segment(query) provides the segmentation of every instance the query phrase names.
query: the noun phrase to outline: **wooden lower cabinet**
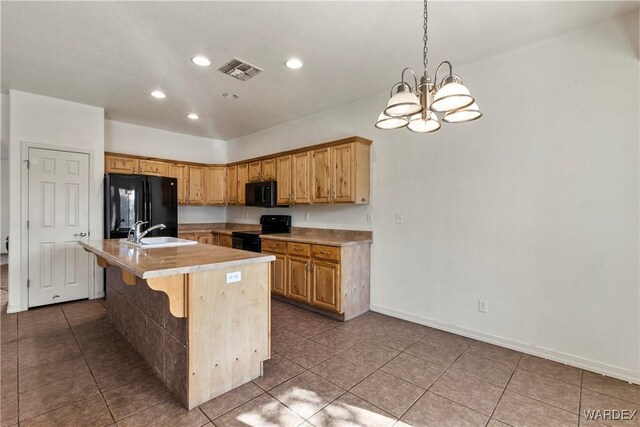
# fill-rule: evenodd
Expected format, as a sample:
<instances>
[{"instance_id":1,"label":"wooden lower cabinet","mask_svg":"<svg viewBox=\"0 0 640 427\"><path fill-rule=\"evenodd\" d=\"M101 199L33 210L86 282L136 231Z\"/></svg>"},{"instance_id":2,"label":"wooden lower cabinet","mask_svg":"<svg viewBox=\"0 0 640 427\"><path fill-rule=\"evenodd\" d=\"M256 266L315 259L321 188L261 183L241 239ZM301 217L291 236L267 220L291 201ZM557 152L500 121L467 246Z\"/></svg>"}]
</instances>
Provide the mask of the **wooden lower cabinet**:
<instances>
[{"instance_id":1,"label":"wooden lower cabinet","mask_svg":"<svg viewBox=\"0 0 640 427\"><path fill-rule=\"evenodd\" d=\"M271 272L271 281L272 285L271 289L272 293L283 296L286 295L286 280L287 274L286 267L286 256L279 254L273 254L276 258L273 264Z\"/></svg>"},{"instance_id":2,"label":"wooden lower cabinet","mask_svg":"<svg viewBox=\"0 0 640 427\"><path fill-rule=\"evenodd\" d=\"M311 304L324 309L339 313L341 310L340 297L341 299L340 280L340 264L334 262L330 262L314 259L312 266L312 295Z\"/></svg>"},{"instance_id":3,"label":"wooden lower cabinet","mask_svg":"<svg viewBox=\"0 0 640 427\"><path fill-rule=\"evenodd\" d=\"M198 243L213 245L214 244L213 239L213 235L210 233L205 233L207 234L202 234L197 236L197 239Z\"/></svg>"},{"instance_id":4,"label":"wooden lower cabinet","mask_svg":"<svg viewBox=\"0 0 640 427\"><path fill-rule=\"evenodd\" d=\"M178 237L182 239L192 240L197 241L197 234L195 233L178 233Z\"/></svg>"},{"instance_id":5,"label":"wooden lower cabinet","mask_svg":"<svg viewBox=\"0 0 640 427\"><path fill-rule=\"evenodd\" d=\"M311 279L310 274L311 258L307 257L301 257L290 255L287 258L287 279L286 296L291 299L302 302L310 303L311 299Z\"/></svg>"},{"instance_id":6,"label":"wooden lower cabinet","mask_svg":"<svg viewBox=\"0 0 640 427\"><path fill-rule=\"evenodd\" d=\"M232 236L227 234L220 234L219 236L218 245L221 246L225 247L232 248Z\"/></svg>"}]
</instances>

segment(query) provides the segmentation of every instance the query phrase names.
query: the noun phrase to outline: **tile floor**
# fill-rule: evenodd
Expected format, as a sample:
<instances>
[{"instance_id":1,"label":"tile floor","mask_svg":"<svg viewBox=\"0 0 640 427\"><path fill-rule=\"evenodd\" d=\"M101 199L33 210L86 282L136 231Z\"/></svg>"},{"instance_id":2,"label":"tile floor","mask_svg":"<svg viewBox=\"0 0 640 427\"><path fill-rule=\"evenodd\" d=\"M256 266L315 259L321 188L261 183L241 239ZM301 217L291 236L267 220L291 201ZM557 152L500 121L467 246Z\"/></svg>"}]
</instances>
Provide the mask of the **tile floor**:
<instances>
[{"instance_id":1,"label":"tile floor","mask_svg":"<svg viewBox=\"0 0 640 427\"><path fill-rule=\"evenodd\" d=\"M2 386L1 425L42 426L339 426L579 426L607 425L587 421L578 415L587 409L635 409L639 407L640 387L538 358L371 312L349 322L341 323L273 300L272 319L273 358L266 363L264 376L189 411L179 406L170 393L153 375L142 359L115 331L106 319L103 301L83 301L30 310L16 315L1 314ZM638 426L640 421L634 421L610 424Z\"/></svg>"}]
</instances>

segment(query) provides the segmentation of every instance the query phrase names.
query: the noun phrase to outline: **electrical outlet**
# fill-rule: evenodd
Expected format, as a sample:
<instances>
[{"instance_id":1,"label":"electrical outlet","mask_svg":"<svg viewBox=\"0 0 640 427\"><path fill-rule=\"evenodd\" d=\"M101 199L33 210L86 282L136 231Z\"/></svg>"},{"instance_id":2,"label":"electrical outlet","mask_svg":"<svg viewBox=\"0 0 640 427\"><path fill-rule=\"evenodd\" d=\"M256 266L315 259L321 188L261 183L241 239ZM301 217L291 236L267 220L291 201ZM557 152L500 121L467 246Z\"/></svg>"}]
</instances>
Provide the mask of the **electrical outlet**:
<instances>
[{"instance_id":1,"label":"electrical outlet","mask_svg":"<svg viewBox=\"0 0 640 427\"><path fill-rule=\"evenodd\" d=\"M368 224L369 223L373 223L373 215L372 213L368 213L366 219Z\"/></svg>"},{"instance_id":2,"label":"electrical outlet","mask_svg":"<svg viewBox=\"0 0 640 427\"><path fill-rule=\"evenodd\" d=\"M396 224L403 224L403 215L397 212L395 220Z\"/></svg>"},{"instance_id":3,"label":"electrical outlet","mask_svg":"<svg viewBox=\"0 0 640 427\"><path fill-rule=\"evenodd\" d=\"M478 299L478 311L482 313L487 313L488 311L488 304L486 300Z\"/></svg>"},{"instance_id":4,"label":"electrical outlet","mask_svg":"<svg viewBox=\"0 0 640 427\"><path fill-rule=\"evenodd\" d=\"M227 273L226 278L226 283L232 283L241 281L241 271L237 271L235 272Z\"/></svg>"},{"instance_id":5,"label":"electrical outlet","mask_svg":"<svg viewBox=\"0 0 640 427\"><path fill-rule=\"evenodd\" d=\"M310 221L310 214L309 212L305 212L304 218L305 216L305 221L308 221L306 222Z\"/></svg>"}]
</instances>

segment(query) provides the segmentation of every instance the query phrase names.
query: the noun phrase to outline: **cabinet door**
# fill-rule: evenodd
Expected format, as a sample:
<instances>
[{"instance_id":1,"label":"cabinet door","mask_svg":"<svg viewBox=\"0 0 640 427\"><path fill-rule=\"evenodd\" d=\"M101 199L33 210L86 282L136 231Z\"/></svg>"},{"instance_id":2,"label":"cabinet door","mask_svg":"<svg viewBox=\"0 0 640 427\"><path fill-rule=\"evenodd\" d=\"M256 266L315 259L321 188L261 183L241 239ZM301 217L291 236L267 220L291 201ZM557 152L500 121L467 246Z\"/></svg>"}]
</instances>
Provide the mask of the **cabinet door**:
<instances>
[{"instance_id":1,"label":"cabinet door","mask_svg":"<svg viewBox=\"0 0 640 427\"><path fill-rule=\"evenodd\" d=\"M178 204L186 204L188 199L189 185L189 181L188 166L183 164L168 164L168 176L172 177L177 179L177 183L178 189L177 193L178 197Z\"/></svg>"},{"instance_id":2,"label":"cabinet door","mask_svg":"<svg viewBox=\"0 0 640 427\"><path fill-rule=\"evenodd\" d=\"M291 205L293 202L292 175L291 163L292 161L292 156L285 156L275 159L276 165L277 196L277 205Z\"/></svg>"},{"instance_id":3,"label":"cabinet door","mask_svg":"<svg viewBox=\"0 0 640 427\"><path fill-rule=\"evenodd\" d=\"M133 174L138 173L138 159L132 158L115 156L109 155L105 155L105 173L112 173Z\"/></svg>"},{"instance_id":4,"label":"cabinet door","mask_svg":"<svg viewBox=\"0 0 640 427\"><path fill-rule=\"evenodd\" d=\"M295 204L307 204L311 202L311 187L310 183L311 171L311 152L305 152L292 155L292 182L293 200Z\"/></svg>"},{"instance_id":5,"label":"cabinet door","mask_svg":"<svg viewBox=\"0 0 640 427\"><path fill-rule=\"evenodd\" d=\"M165 162L149 160L139 160L139 173L143 175L166 176L168 173L167 169L167 165Z\"/></svg>"},{"instance_id":6,"label":"cabinet door","mask_svg":"<svg viewBox=\"0 0 640 427\"><path fill-rule=\"evenodd\" d=\"M276 258L272 266L271 273L271 293L284 296L286 292L286 266L285 268L286 256L279 254L274 254Z\"/></svg>"},{"instance_id":7,"label":"cabinet door","mask_svg":"<svg viewBox=\"0 0 640 427\"><path fill-rule=\"evenodd\" d=\"M340 265L338 264L314 259L312 267L312 305L316 306L323 309L337 312L341 312Z\"/></svg>"},{"instance_id":8,"label":"cabinet door","mask_svg":"<svg viewBox=\"0 0 640 427\"><path fill-rule=\"evenodd\" d=\"M355 202L355 143L350 143L337 146L331 148L331 200L334 202Z\"/></svg>"},{"instance_id":9,"label":"cabinet door","mask_svg":"<svg viewBox=\"0 0 640 427\"><path fill-rule=\"evenodd\" d=\"M238 166L227 166L227 204L237 204L238 200Z\"/></svg>"},{"instance_id":10,"label":"cabinet door","mask_svg":"<svg viewBox=\"0 0 640 427\"><path fill-rule=\"evenodd\" d=\"M301 257L289 256L287 260L287 274L288 278L287 283L287 297L302 302L309 303L311 299L310 290L310 267L311 259L307 257Z\"/></svg>"},{"instance_id":11,"label":"cabinet door","mask_svg":"<svg viewBox=\"0 0 640 427\"><path fill-rule=\"evenodd\" d=\"M321 149L315 150L312 153L312 173L313 203L327 203L331 202L331 180L330 165L331 161L330 150L329 148L325 148Z\"/></svg>"},{"instance_id":12,"label":"cabinet door","mask_svg":"<svg viewBox=\"0 0 640 427\"><path fill-rule=\"evenodd\" d=\"M211 233L206 233L202 234L198 234L197 237L197 242L203 244L207 244L212 245L213 243L213 237Z\"/></svg>"},{"instance_id":13,"label":"cabinet door","mask_svg":"<svg viewBox=\"0 0 640 427\"><path fill-rule=\"evenodd\" d=\"M277 174L277 166L276 159L269 159L261 161L262 165L261 168L262 172L261 176L261 180L265 181L272 180L276 180Z\"/></svg>"},{"instance_id":14,"label":"cabinet door","mask_svg":"<svg viewBox=\"0 0 640 427\"><path fill-rule=\"evenodd\" d=\"M232 235L220 234L219 237L218 245L230 248L232 248Z\"/></svg>"},{"instance_id":15,"label":"cabinet door","mask_svg":"<svg viewBox=\"0 0 640 427\"><path fill-rule=\"evenodd\" d=\"M227 185L226 187L226 167L222 166L213 166L211 167L207 167L205 171L205 204L210 205L221 205L225 203Z\"/></svg>"},{"instance_id":16,"label":"cabinet door","mask_svg":"<svg viewBox=\"0 0 640 427\"><path fill-rule=\"evenodd\" d=\"M211 233L212 239L211 245L219 245L219 236L221 236L217 233Z\"/></svg>"},{"instance_id":17,"label":"cabinet door","mask_svg":"<svg viewBox=\"0 0 640 427\"><path fill-rule=\"evenodd\" d=\"M260 161L256 161L248 164L248 176L249 182L254 182L261 181L262 171L262 164Z\"/></svg>"},{"instance_id":18,"label":"cabinet door","mask_svg":"<svg viewBox=\"0 0 640 427\"><path fill-rule=\"evenodd\" d=\"M179 233L178 236L179 238L184 239L197 241L197 235L194 233Z\"/></svg>"},{"instance_id":19,"label":"cabinet door","mask_svg":"<svg viewBox=\"0 0 640 427\"><path fill-rule=\"evenodd\" d=\"M200 205L204 204L205 197L204 186L204 182L205 178L204 174L205 168L200 166L189 166L189 190L188 203L191 204Z\"/></svg>"},{"instance_id":20,"label":"cabinet door","mask_svg":"<svg viewBox=\"0 0 640 427\"><path fill-rule=\"evenodd\" d=\"M237 185L237 191L238 195L237 200L237 204L241 205L245 205L245 192L246 188L245 186L248 181L248 164L242 164L238 165L237 176L238 174Z\"/></svg>"}]
</instances>

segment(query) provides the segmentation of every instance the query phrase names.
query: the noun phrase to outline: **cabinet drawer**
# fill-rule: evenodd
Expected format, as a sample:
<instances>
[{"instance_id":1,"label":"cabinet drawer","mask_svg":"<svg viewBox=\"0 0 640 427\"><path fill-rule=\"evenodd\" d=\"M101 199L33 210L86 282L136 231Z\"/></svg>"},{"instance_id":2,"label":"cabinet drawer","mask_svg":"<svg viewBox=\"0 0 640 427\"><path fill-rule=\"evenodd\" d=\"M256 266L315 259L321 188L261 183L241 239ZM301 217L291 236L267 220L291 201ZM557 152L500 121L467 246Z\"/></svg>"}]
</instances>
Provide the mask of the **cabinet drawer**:
<instances>
[{"instance_id":1,"label":"cabinet drawer","mask_svg":"<svg viewBox=\"0 0 640 427\"><path fill-rule=\"evenodd\" d=\"M311 251L310 250L310 244L296 243L289 242L288 244L287 242L287 247L288 253L291 255L302 256L310 256Z\"/></svg>"},{"instance_id":2,"label":"cabinet drawer","mask_svg":"<svg viewBox=\"0 0 640 427\"><path fill-rule=\"evenodd\" d=\"M219 239L219 246L222 246L231 248L232 246L232 237L229 235L224 234L220 234Z\"/></svg>"},{"instance_id":3,"label":"cabinet drawer","mask_svg":"<svg viewBox=\"0 0 640 427\"><path fill-rule=\"evenodd\" d=\"M319 245L313 245L312 254L313 252L313 257L318 258L330 260L339 261L340 259L340 247L329 246Z\"/></svg>"},{"instance_id":4,"label":"cabinet drawer","mask_svg":"<svg viewBox=\"0 0 640 427\"><path fill-rule=\"evenodd\" d=\"M139 173L145 175L166 176L168 172L167 169L167 164L163 162L147 160L139 160Z\"/></svg>"},{"instance_id":5,"label":"cabinet drawer","mask_svg":"<svg viewBox=\"0 0 640 427\"><path fill-rule=\"evenodd\" d=\"M284 242L276 241L272 240L262 239L261 244L262 252L266 252L284 254L286 253L286 243Z\"/></svg>"}]
</instances>

